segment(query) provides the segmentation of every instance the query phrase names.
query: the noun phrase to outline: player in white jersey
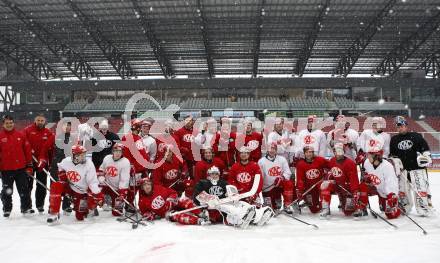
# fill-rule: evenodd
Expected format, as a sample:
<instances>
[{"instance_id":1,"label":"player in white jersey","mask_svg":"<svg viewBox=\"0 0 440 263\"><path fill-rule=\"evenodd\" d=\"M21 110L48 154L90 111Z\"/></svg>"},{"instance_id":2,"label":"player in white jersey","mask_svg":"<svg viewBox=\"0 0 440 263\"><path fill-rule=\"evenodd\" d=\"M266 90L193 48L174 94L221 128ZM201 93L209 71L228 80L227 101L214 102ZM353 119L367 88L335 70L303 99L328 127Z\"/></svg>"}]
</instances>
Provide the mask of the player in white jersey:
<instances>
[{"instance_id":1,"label":"player in white jersey","mask_svg":"<svg viewBox=\"0 0 440 263\"><path fill-rule=\"evenodd\" d=\"M141 131L140 135L142 139L145 149L148 154L151 164L155 161L157 149L156 139L150 135L150 129L153 123L153 121L149 119L148 119L141 121Z\"/></svg>"},{"instance_id":2,"label":"player in white jersey","mask_svg":"<svg viewBox=\"0 0 440 263\"><path fill-rule=\"evenodd\" d=\"M364 170L362 173L361 183L359 187L360 191L360 205L364 211L368 201L368 195L378 195L379 199L379 204L382 211L384 211L388 219L397 218L401 212L398 206L398 194L399 190L398 185L398 180L393 165L388 161L383 158L383 150L377 147L372 147L368 152L368 157L364 164Z\"/></svg>"},{"instance_id":3,"label":"player in white jersey","mask_svg":"<svg viewBox=\"0 0 440 263\"><path fill-rule=\"evenodd\" d=\"M291 148L293 146L295 142L295 135L288 131L284 129L284 119L280 118L276 118L273 131L268 134L267 139L267 145L271 145L272 143L276 143L278 151L277 154L284 157L288 162L291 158L290 154Z\"/></svg>"},{"instance_id":4,"label":"player in white jersey","mask_svg":"<svg viewBox=\"0 0 440 263\"><path fill-rule=\"evenodd\" d=\"M108 155L104 157L103 162L100 167L98 171L98 181L101 182L103 187L102 190L105 196L109 196L111 201L112 213L114 216L118 216L122 215L124 203L124 199L126 198L128 191L130 176L131 165L127 158L123 157L123 148L124 146L120 143L116 143L112 148L112 154Z\"/></svg>"},{"instance_id":5,"label":"player in white jersey","mask_svg":"<svg viewBox=\"0 0 440 263\"><path fill-rule=\"evenodd\" d=\"M287 161L284 157L277 154L277 145L274 141L270 146L266 155L259 160L258 164L262 172L263 182L263 188L262 190L264 199L264 203L274 208L279 208L281 200L281 195L283 196L285 207L290 206L293 201L294 187L294 183L291 179L292 174Z\"/></svg>"},{"instance_id":6,"label":"player in white jersey","mask_svg":"<svg viewBox=\"0 0 440 263\"><path fill-rule=\"evenodd\" d=\"M103 193L101 191L94 166L92 161L86 157L86 148L80 145L74 145L72 148L72 155L63 159L58 165L58 173L59 181L52 183L50 191L50 199L49 216L47 220L48 224L53 224L59 220L59 213L61 202L61 197L66 195L70 196L73 200L75 215L77 220L84 220L90 210L94 210L97 205L102 206L104 197Z\"/></svg>"},{"instance_id":7,"label":"player in white jersey","mask_svg":"<svg viewBox=\"0 0 440 263\"><path fill-rule=\"evenodd\" d=\"M385 120L381 117L374 117L372 121L372 129L366 129L362 132L357 141L357 145L358 155L368 152L371 148L375 148L379 147L379 148L383 149L383 157L388 158L390 151L390 135L382 130L385 128Z\"/></svg>"},{"instance_id":8,"label":"player in white jersey","mask_svg":"<svg viewBox=\"0 0 440 263\"><path fill-rule=\"evenodd\" d=\"M335 129L331 130L327 135L327 141L331 149L337 143L342 143L344 147L344 152L347 157L355 161L356 155L356 144L359 137L358 132L350 128L350 122L346 121L345 116L343 115L337 115L335 122ZM333 151L330 151L331 155L333 155Z\"/></svg>"},{"instance_id":9,"label":"player in white jersey","mask_svg":"<svg viewBox=\"0 0 440 263\"><path fill-rule=\"evenodd\" d=\"M297 152L296 157L303 157L303 149L306 147L312 147L314 150L315 156L325 157L328 148L327 145L326 137L323 131L315 128L316 116L309 116L307 120L307 129L301 130L298 134L296 138L296 144L295 142Z\"/></svg>"},{"instance_id":10,"label":"player in white jersey","mask_svg":"<svg viewBox=\"0 0 440 263\"><path fill-rule=\"evenodd\" d=\"M209 118L203 125L201 132L197 134L195 138L194 137L194 142L203 149L207 147L211 148L214 142L217 131L217 123L214 118Z\"/></svg>"}]
</instances>

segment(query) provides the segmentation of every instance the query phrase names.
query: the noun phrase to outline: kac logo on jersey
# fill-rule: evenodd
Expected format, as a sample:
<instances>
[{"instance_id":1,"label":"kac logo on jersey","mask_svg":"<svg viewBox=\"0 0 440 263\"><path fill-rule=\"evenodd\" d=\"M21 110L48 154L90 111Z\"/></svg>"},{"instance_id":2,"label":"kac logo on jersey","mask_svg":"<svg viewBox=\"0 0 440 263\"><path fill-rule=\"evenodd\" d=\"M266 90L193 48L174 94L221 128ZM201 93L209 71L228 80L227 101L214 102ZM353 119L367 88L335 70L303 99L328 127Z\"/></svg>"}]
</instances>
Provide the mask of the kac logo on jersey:
<instances>
[{"instance_id":1,"label":"kac logo on jersey","mask_svg":"<svg viewBox=\"0 0 440 263\"><path fill-rule=\"evenodd\" d=\"M241 183L249 183L251 180L251 175L247 172L242 172L237 175L237 181Z\"/></svg>"},{"instance_id":2,"label":"kac logo on jersey","mask_svg":"<svg viewBox=\"0 0 440 263\"><path fill-rule=\"evenodd\" d=\"M311 144L315 143L315 139L314 137L310 135L306 135L304 138L304 144Z\"/></svg>"},{"instance_id":3,"label":"kac logo on jersey","mask_svg":"<svg viewBox=\"0 0 440 263\"><path fill-rule=\"evenodd\" d=\"M164 143L160 143L158 147L158 152L164 152L166 149L166 144Z\"/></svg>"},{"instance_id":4,"label":"kac logo on jersey","mask_svg":"<svg viewBox=\"0 0 440 263\"><path fill-rule=\"evenodd\" d=\"M252 151L258 148L259 144L260 143L256 140L252 140L248 142L247 147Z\"/></svg>"},{"instance_id":5,"label":"kac logo on jersey","mask_svg":"<svg viewBox=\"0 0 440 263\"><path fill-rule=\"evenodd\" d=\"M342 170L338 167L332 167L330 171L334 178L338 178L342 176L343 174Z\"/></svg>"},{"instance_id":6,"label":"kac logo on jersey","mask_svg":"<svg viewBox=\"0 0 440 263\"><path fill-rule=\"evenodd\" d=\"M223 188L219 186L211 186L208 191L209 193L209 194L217 196L222 196L224 193Z\"/></svg>"},{"instance_id":7,"label":"kac logo on jersey","mask_svg":"<svg viewBox=\"0 0 440 263\"><path fill-rule=\"evenodd\" d=\"M109 148L112 146L112 141L108 140L100 140L99 139L98 144L99 147L104 149Z\"/></svg>"},{"instance_id":8,"label":"kac logo on jersey","mask_svg":"<svg viewBox=\"0 0 440 263\"><path fill-rule=\"evenodd\" d=\"M113 166L110 166L106 168L105 172L107 176L112 177L116 177L118 174L118 170L117 168Z\"/></svg>"},{"instance_id":9,"label":"kac logo on jersey","mask_svg":"<svg viewBox=\"0 0 440 263\"><path fill-rule=\"evenodd\" d=\"M412 148L413 144L414 143L410 140L405 140L398 143L398 149L403 150L407 150L411 148Z\"/></svg>"},{"instance_id":10,"label":"kac logo on jersey","mask_svg":"<svg viewBox=\"0 0 440 263\"><path fill-rule=\"evenodd\" d=\"M183 140L186 142L193 142L194 140L194 136L191 134L186 134L183 136Z\"/></svg>"},{"instance_id":11,"label":"kac logo on jersey","mask_svg":"<svg viewBox=\"0 0 440 263\"><path fill-rule=\"evenodd\" d=\"M139 140L135 142L136 149L138 150L142 150L144 149L144 145L142 141L143 140Z\"/></svg>"},{"instance_id":12,"label":"kac logo on jersey","mask_svg":"<svg viewBox=\"0 0 440 263\"><path fill-rule=\"evenodd\" d=\"M172 180L176 178L178 174L178 171L176 169L172 169L168 171L167 171L165 175L165 179L170 180Z\"/></svg>"},{"instance_id":13,"label":"kac logo on jersey","mask_svg":"<svg viewBox=\"0 0 440 263\"><path fill-rule=\"evenodd\" d=\"M306 178L312 180L318 178L320 175L320 171L317 169L311 169L307 171L306 174Z\"/></svg>"},{"instance_id":14,"label":"kac logo on jersey","mask_svg":"<svg viewBox=\"0 0 440 263\"><path fill-rule=\"evenodd\" d=\"M271 176L280 176L282 175L282 171L281 167L277 166L275 166L271 167L268 171L268 175Z\"/></svg>"},{"instance_id":15,"label":"kac logo on jersey","mask_svg":"<svg viewBox=\"0 0 440 263\"><path fill-rule=\"evenodd\" d=\"M81 177L79 173L75 171L67 171L66 175L69 181L76 183L76 182L80 181Z\"/></svg>"},{"instance_id":16,"label":"kac logo on jersey","mask_svg":"<svg viewBox=\"0 0 440 263\"><path fill-rule=\"evenodd\" d=\"M373 174L368 174L368 179L371 183L372 185L377 186L381 184L381 180L377 175Z\"/></svg>"},{"instance_id":17,"label":"kac logo on jersey","mask_svg":"<svg viewBox=\"0 0 440 263\"><path fill-rule=\"evenodd\" d=\"M379 145L381 143L379 141L372 139L370 139L369 142L369 146L372 147Z\"/></svg>"},{"instance_id":18,"label":"kac logo on jersey","mask_svg":"<svg viewBox=\"0 0 440 263\"><path fill-rule=\"evenodd\" d=\"M151 204L151 207L156 210L161 208L165 203L165 201L162 196L158 195L160 196L158 196L154 199L153 200Z\"/></svg>"}]
</instances>

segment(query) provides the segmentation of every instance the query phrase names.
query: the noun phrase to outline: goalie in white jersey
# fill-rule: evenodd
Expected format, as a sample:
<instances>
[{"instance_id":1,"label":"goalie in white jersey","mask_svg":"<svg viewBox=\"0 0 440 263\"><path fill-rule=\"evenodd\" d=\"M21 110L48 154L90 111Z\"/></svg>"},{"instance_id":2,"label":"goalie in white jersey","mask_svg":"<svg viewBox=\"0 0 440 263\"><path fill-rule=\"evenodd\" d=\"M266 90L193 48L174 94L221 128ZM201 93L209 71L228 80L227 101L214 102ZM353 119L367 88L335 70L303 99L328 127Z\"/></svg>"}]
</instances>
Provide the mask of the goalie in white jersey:
<instances>
[{"instance_id":1,"label":"goalie in white jersey","mask_svg":"<svg viewBox=\"0 0 440 263\"><path fill-rule=\"evenodd\" d=\"M362 132L357 141L357 145L358 155L363 155L371 149L369 148L381 148L383 151L383 157L388 158L390 151L390 135L382 130L385 128L385 119L381 117L374 117L372 121L372 129L366 129Z\"/></svg>"},{"instance_id":2,"label":"goalie in white jersey","mask_svg":"<svg viewBox=\"0 0 440 263\"><path fill-rule=\"evenodd\" d=\"M49 216L47 220L48 224L53 224L59 220L59 213L61 202L61 197L70 196L73 200L74 208L76 219L82 221L87 215L91 211L95 209L97 205L102 206L104 198L104 196L99 185L95 168L91 159L86 159L86 148L80 145L74 145L72 148L72 155L63 159L58 165L58 175L59 181L52 183L50 191L50 199Z\"/></svg>"},{"instance_id":3,"label":"goalie in white jersey","mask_svg":"<svg viewBox=\"0 0 440 263\"><path fill-rule=\"evenodd\" d=\"M325 157L328 148L325 133L319 129L316 129L316 116L308 116L307 123L307 129L301 130L298 134L296 138L297 142L295 143L297 152L297 157L303 157L303 149L306 147L313 147L315 156Z\"/></svg>"},{"instance_id":4,"label":"goalie in white jersey","mask_svg":"<svg viewBox=\"0 0 440 263\"><path fill-rule=\"evenodd\" d=\"M109 196L111 200L111 204L112 212L113 216L118 216L122 215L124 203L128 192L130 176L131 165L127 158L123 157L123 148L124 146L120 143L116 143L112 149L112 154L105 156L103 162L98 171L98 181L102 183L103 188L102 191L105 196Z\"/></svg>"}]
</instances>

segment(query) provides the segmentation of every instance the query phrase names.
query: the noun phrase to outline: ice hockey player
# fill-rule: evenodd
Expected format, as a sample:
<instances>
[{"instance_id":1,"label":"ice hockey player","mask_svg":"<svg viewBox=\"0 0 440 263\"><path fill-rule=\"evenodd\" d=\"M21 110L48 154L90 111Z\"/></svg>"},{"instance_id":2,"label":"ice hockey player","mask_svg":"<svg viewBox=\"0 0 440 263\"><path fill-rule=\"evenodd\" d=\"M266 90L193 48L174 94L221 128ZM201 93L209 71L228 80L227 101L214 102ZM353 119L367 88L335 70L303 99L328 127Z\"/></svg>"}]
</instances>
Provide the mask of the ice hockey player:
<instances>
[{"instance_id":1,"label":"ice hockey player","mask_svg":"<svg viewBox=\"0 0 440 263\"><path fill-rule=\"evenodd\" d=\"M12 209L12 204L13 186L15 181L20 198L21 210L22 214L31 214L36 212L32 208L28 183L29 183L28 177L32 175L33 171L32 166L31 148L29 143L21 132L16 131L14 127L14 121L13 117L9 115L2 116L3 129L0 133L0 155L1 159L0 163L0 167L2 183L1 199L3 204L3 217L9 217Z\"/></svg>"},{"instance_id":2,"label":"ice hockey player","mask_svg":"<svg viewBox=\"0 0 440 263\"><path fill-rule=\"evenodd\" d=\"M360 207L366 215L367 195L378 195L379 199L379 204L382 211L384 211L388 219L393 219L398 217L401 212L398 205L398 180L392 164L383 158L383 150L378 147L371 147L368 153L368 158L364 164L364 171L362 172L361 183L359 187L360 195L359 201Z\"/></svg>"},{"instance_id":3,"label":"ice hockey player","mask_svg":"<svg viewBox=\"0 0 440 263\"><path fill-rule=\"evenodd\" d=\"M373 117L372 120L372 129L366 129L362 132L357 141L357 145L358 155L364 155L368 152L370 148L375 148L379 147L379 148L383 149L383 157L388 158L390 150L390 135L382 130L385 128L386 123L384 118L380 117ZM357 158L360 159L362 158Z\"/></svg>"},{"instance_id":4,"label":"ice hockey player","mask_svg":"<svg viewBox=\"0 0 440 263\"><path fill-rule=\"evenodd\" d=\"M52 160L54 153L54 134L49 129L45 127L46 123L46 119L44 115L40 114L34 118L34 123L26 127L23 132L29 143L30 144L33 157L33 168L35 172L36 178L40 182L45 185L47 184L47 175L43 168L48 172L50 165L50 160ZM46 188L36 182L35 199L35 205L39 213L44 213L44 205L47 192ZM29 191L32 192L34 181L33 177L28 177L29 181Z\"/></svg>"},{"instance_id":5,"label":"ice hockey player","mask_svg":"<svg viewBox=\"0 0 440 263\"><path fill-rule=\"evenodd\" d=\"M195 122L194 118L190 114L184 118L184 126L176 131L174 132L173 136L175 139L178 146L183 159L187 162L187 166L191 177L193 174L195 162L192 148L196 146L194 142L194 138L193 131L196 135L198 133L192 130ZM196 149L193 150L196 151Z\"/></svg>"},{"instance_id":6,"label":"ice hockey player","mask_svg":"<svg viewBox=\"0 0 440 263\"><path fill-rule=\"evenodd\" d=\"M150 134L150 129L154 122L155 121L151 118L147 118L141 122L141 131L140 136L142 137L144 146L147 153L149 157L150 162L152 163L155 161L157 148L156 139L152 136Z\"/></svg>"},{"instance_id":7,"label":"ice hockey player","mask_svg":"<svg viewBox=\"0 0 440 263\"><path fill-rule=\"evenodd\" d=\"M112 148L112 154L108 155L104 158L102 163L97 173L98 179L102 186L102 192L107 196L111 197L111 204L112 212L113 216L118 216L122 215L123 211L124 203L124 199L126 199L128 192L130 177L130 173L131 165L127 158L123 157L123 150L124 146L120 143L115 143Z\"/></svg>"},{"instance_id":8,"label":"ice hockey player","mask_svg":"<svg viewBox=\"0 0 440 263\"><path fill-rule=\"evenodd\" d=\"M274 142L277 146L277 155L282 156L288 160L289 160L289 153L288 149L295 143L289 135L290 135L288 131L284 129L284 119L282 118L276 118L275 121L274 126L274 130L268 134L267 139L267 145L270 146Z\"/></svg>"},{"instance_id":9,"label":"ice hockey player","mask_svg":"<svg viewBox=\"0 0 440 263\"><path fill-rule=\"evenodd\" d=\"M346 121L345 115L338 115L335 120L335 129L331 130L327 135L327 140L329 144L332 149L336 143L342 143L344 146L344 150L345 156L355 161L356 155L356 144L359 136L358 132L350 128L350 122Z\"/></svg>"},{"instance_id":10,"label":"ice hockey player","mask_svg":"<svg viewBox=\"0 0 440 263\"><path fill-rule=\"evenodd\" d=\"M408 198L411 198L411 191L405 191L405 185L408 184L412 190L414 195L416 210L417 213L422 216L427 216L431 214L430 196L430 192L428 180L427 167L432 164L432 161L429 146L423 137L418 132L410 132L408 129L408 124L405 118L401 116L397 116L395 122L398 133L391 138L390 147L390 155L398 157L401 161L405 170L408 174L408 176L405 174L400 178L399 187L402 194L407 194ZM399 192L399 198L401 194Z\"/></svg>"},{"instance_id":11,"label":"ice hockey player","mask_svg":"<svg viewBox=\"0 0 440 263\"><path fill-rule=\"evenodd\" d=\"M227 179L225 174L226 170L227 172L225 164L222 159L219 158L214 156L214 153L212 148L209 147L202 149L202 160L197 162L195 166L194 177L194 183L196 183L202 179L206 179L207 172L210 167L215 166L219 168L221 175L222 179Z\"/></svg>"},{"instance_id":12,"label":"ice hockey player","mask_svg":"<svg viewBox=\"0 0 440 263\"><path fill-rule=\"evenodd\" d=\"M243 144L245 144L241 146L245 146L251 151L250 154L250 160L255 162L257 163L262 156L261 148L262 144L263 137L261 133L258 132L253 130L252 122L252 118L245 118L243 123L244 127L244 134L238 134L237 132L237 136L236 145L239 140L239 136L244 138L241 138ZM238 150L237 153L236 160L240 160L240 153ZM237 145L234 146L237 148Z\"/></svg>"},{"instance_id":13,"label":"ice hockey player","mask_svg":"<svg viewBox=\"0 0 440 263\"><path fill-rule=\"evenodd\" d=\"M213 146L217 131L217 123L214 118L209 118L205 123L204 121L203 126L200 132L196 135L195 139L194 139L196 144L201 148L212 148Z\"/></svg>"},{"instance_id":14,"label":"ice hockey player","mask_svg":"<svg viewBox=\"0 0 440 263\"><path fill-rule=\"evenodd\" d=\"M191 186L192 182L188 182L188 176L188 169L185 162L178 159L174 154L172 150L173 145L167 145L166 149L165 158L164 162L157 168L153 172L153 183L156 185L161 185L165 187L170 188L176 191L180 195L185 191L186 185L190 184Z\"/></svg>"},{"instance_id":15,"label":"ice hockey player","mask_svg":"<svg viewBox=\"0 0 440 263\"><path fill-rule=\"evenodd\" d=\"M131 132L130 132L122 137L122 142L124 146L123 156L129 160L132 166L131 176L130 183L130 188L128 192L127 199L132 205L136 195L136 194L139 189L137 182L142 178L147 177L147 168L141 162L149 162L149 157L145 149L142 138L139 134L141 129L141 121L137 119L133 119L131 122ZM125 208L127 213L132 213L134 212L131 206Z\"/></svg>"},{"instance_id":16,"label":"ice hockey player","mask_svg":"<svg viewBox=\"0 0 440 263\"><path fill-rule=\"evenodd\" d=\"M50 204L49 211L49 216L47 220L47 224L53 224L59 221L60 216L59 212L61 204L61 198L67 195L72 197L76 219L82 221L88 215L89 211L94 210L97 205L103 206L104 196L99 185L95 168L92 161L90 159L86 159L86 150L84 146L78 145L74 145L72 148L72 156L66 157L62 162L58 164L59 170L58 175L59 181L51 183L50 196L49 200Z\"/></svg>"},{"instance_id":17,"label":"ice hockey player","mask_svg":"<svg viewBox=\"0 0 440 263\"><path fill-rule=\"evenodd\" d=\"M314 155L324 157L327 151L327 143L325 133L319 129L316 129L316 125L317 119L315 115L312 115L307 117L307 129L302 130L298 132L296 145L297 153L297 157L302 157L304 147L310 146L314 151Z\"/></svg>"},{"instance_id":18,"label":"ice hockey player","mask_svg":"<svg viewBox=\"0 0 440 263\"><path fill-rule=\"evenodd\" d=\"M312 146L307 146L303 148L304 158L300 160L297 164L296 169L296 189L298 201L304 200L306 205L307 205L312 213L317 213L321 210L320 195L320 191L321 183L324 179L328 169L329 168L327 160L320 156L315 156L315 151Z\"/></svg>"},{"instance_id":19,"label":"ice hockey player","mask_svg":"<svg viewBox=\"0 0 440 263\"><path fill-rule=\"evenodd\" d=\"M255 224L260 226L265 224L269 221L273 214L272 209L265 207L257 209L255 205L251 205L244 201L237 200L227 203L221 203L221 199L237 194L238 194L237 188L232 185L228 185L226 181L220 178L220 170L214 166L208 170L207 178L200 181L195 185L194 201L197 205L206 204L208 209L210 221L214 223L223 221L223 214L226 214L226 224L242 228L247 228L251 224ZM261 210L257 212L256 210Z\"/></svg>"},{"instance_id":20,"label":"ice hockey player","mask_svg":"<svg viewBox=\"0 0 440 263\"><path fill-rule=\"evenodd\" d=\"M334 155L328 163L329 170L325 179L321 184L320 190L321 208L320 218L328 218L330 215L331 194L337 194L339 199L340 205L345 215L348 216L352 215L357 209L359 184L356 165L353 160L345 156L344 145L338 142L333 146Z\"/></svg>"},{"instance_id":21,"label":"ice hockey player","mask_svg":"<svg viewBox=\"0 0 440 263\"><path fill-rule=\"evenodd\" d=\"M277 155L277 143L272 143L269 147L268 151L265 156L260 159L258 163L262 173L263 185L262 193L264 198L264 204L270 206L274 209L281 209L281 195L284 199L284 207L290 210L292 209L291 205L295 198L294 183L291 177L291 172L287 160L283 156Z\"/></svg>"},{"instance_id":22,"label":"ice hockey player","mask_svg":"<svg viewBox=\"0 0 440 263\"><path fill-rule=\"evenodd\" d=\"M177 222L181 224L192 225L202 225L210 223L204 216L201 210L197 209L190 212L170 216L171 212L174 210L193 208L195 205L193 201L189 198L177 199L177 192L170 188L155 184L148 177L140 180L140 184L141 188L139 198L139 209L142 215L145 219L150 221L165 218L169 219L171 221Z\"/></svg>"},{"instance_id":23,"label":"ice hockey player","mask_svg":"<svg viewBox=\"0 0 440 263\"><path fill-rule=\"evenodd\" d=\"M172 121L167 119L163 123L164 127L164 131L163 132L159 134L155 134L157 150L156 148L156 163L161 162L164 158L168 145L172 145L173 147L173 153L176 155L181 156L179 149L180 148L177 142L172 134L172 128L171 128L173 125Z\"/></svg>"},{"instance_id":24,"label":"ice hockey player","mask_svg":"<svg viewBox=\"0 0 440 263\"><path fill-rule=\"evenodd\" d=\"M99 130L105 138L101 140L98 141L94 138L92 138L92 145L98 145L102 150L97 152L93 152L92 155L92 160L96 168L99 168L103 161L104 157L112 153L112 148L114 144L120 141L120 139L118 135L110 131L108 121L104 119L100 122L99 122L98 126Z\"/></svg>"},{"instance_id":25,"label":"ice hockey player","mask_svg":"<svg viewBox=\"0 0 440 263\"><path fill-rule=\"evenodd\" d=\"M236 136L236 132L231 131L232 124L232 120L225 117L221 119L222 125L216 135L214 140L213 149L215 156L219 158L223 161L226 166L226 169L229 170L231 166L235 163L236 147L235 148Z\"/></svg>"}]
</instances>

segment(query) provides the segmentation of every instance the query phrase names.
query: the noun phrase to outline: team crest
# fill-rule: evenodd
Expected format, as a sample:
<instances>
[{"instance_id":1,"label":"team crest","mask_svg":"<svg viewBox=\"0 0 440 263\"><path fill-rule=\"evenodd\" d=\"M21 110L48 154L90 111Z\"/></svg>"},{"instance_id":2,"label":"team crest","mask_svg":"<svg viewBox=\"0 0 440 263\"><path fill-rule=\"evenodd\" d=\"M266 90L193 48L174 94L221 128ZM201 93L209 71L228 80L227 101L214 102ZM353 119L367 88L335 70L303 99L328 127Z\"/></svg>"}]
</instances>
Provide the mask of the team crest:
<instances>
[{"instance_id":1,"label":"team crest","mask_svg":"<svg viewBox=\"0 0 440 263\"><path fill-rule=\"evenodd\" d=\"M315 139L314 137L310 135L306 135L304 138L304 144L311 144L315 143Z\"/></svg>"},{"instance_id":2,"label":"team crest","mask_svg":"<svg viewBox=\"0 0 440 263\"><path fill-rule=\"evenodd\" d=\"M110 166L106 168L105 172L107 176L112 177L116 177L118 175L118 171L116 167L112 166Z\"/></svg>"},{"instance_id":3,"label":"team crest","mask_svg":"<svg viewBox=\"0 0 440 263\"><path fill-rule=\"evenodd\" d=\"M70 181L75 183L81 180L81 177L79 173L75 171L67 171L66 175L69 181Z\"/></svg>"},{"instance_id":4,"label":"team crest","mask_svg":"<svg viewBox=\"0 0 440 263\"><path fill-rule=\"evenodd\" d=\"M165 203L165 201L162 196L158 195L160 196L158 196L152 201L151 206L153 209L157 210L161 208Z\"/></svg>"},{"instance_id":5,"label":"team crest","mask_svg":"<svg viewBox=\"0 0 440 263\"><path fill-rule=\"evenodd\" d=\"M282 171L281 167L277 166L275 166L271 167L268 171L268 175L271 176L278 176L282 175Z\"/></svg>"},{"instance_id":6,"label":"team crest","mask_svg":"<svg viewBox=\"0 0 440 263\"><path fill-rule=\"evenodd\" d=\"M331 168L330 172L332 173L333 177L338 178L342 176L343 174L342 170L338 167L335 167Z\"/></svg>"},{"instance_id":7,"label":"team crest","mask_svg":"<svg viewBox=\"0 0 440 263\"><path fill-rule=\"evenodd\" d=\"M237 181L241 183L249 183L251 180L251 175L247 172L242 172L237 175Z\"/></svg>"},{"instance_id":8,"label":"team crest","mask_svg":"<svg viewBox=\"0 0 440 263\"><path fill-rule=\"evenodd\" d=\"M178 171L176 169L172 169L168 171L167 171L165 175L165 178L168 180L172 180L176 178L178 174Z\"/></svg>"},{"instance_id":9,"label":"team crest","mask_svg":"<svg viewBox=\"0 0 440 263\"><path fill-rule=\"evenodd\" d=\"M320 171L317 169L311 169L307 171L306 174L306 178L312 180L318 178L320 175Z\"/></svg>"}]
</instances>

